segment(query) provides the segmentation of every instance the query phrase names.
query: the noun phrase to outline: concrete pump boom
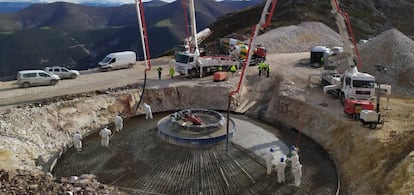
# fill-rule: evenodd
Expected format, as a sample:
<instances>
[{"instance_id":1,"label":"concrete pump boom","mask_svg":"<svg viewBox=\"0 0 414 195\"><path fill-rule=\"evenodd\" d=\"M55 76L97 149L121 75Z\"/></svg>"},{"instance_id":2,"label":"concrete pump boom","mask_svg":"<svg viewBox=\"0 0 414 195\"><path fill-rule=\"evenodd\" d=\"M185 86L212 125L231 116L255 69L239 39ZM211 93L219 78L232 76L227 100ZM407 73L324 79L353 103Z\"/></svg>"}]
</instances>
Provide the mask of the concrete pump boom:
<instances>
[{"instance_id":1,"label":"concrete pump boom","mask_svg":"<svg viewBox=\"0 0 414 195\"><path fill-rule=\"evenodd\" d=\"M339 6L338 0L331 0L332 11L331 11L335 16L336 22L339 32L340 35L344 44L344 52L346 56L347 63L349 67L353 68L357 65L358 67L362 65L359 55L357 47L350 23L349 16L347 13L342 11ZM353 71L357 72L357 69Z\"/></svg>"},{"instance_id":2,"label":"concrete pump boom","mask_svg":"<svg viewBox=\"0 0 414 195\"><path fill-rule=\"evenodd\" d=\"M247 74L247 67L249 66L250 62L253 52L252 46L256 44L256 38L259 32L259 30L262 30L268 26L271 21L272 16L277 3L277 0L267 0L265 3L261 16L261 17L258 24L253 27L252 33L249 45L249 48L248 55L244 64L243 67L242 73L236 90L230 92L228 100L227 119L227 126L226 147L226 151L228 151L229 135L229 126L230 110L230 106L232 95L239 92L241 88L241 84L242 84Z\"/></svg>"}]
</instances>

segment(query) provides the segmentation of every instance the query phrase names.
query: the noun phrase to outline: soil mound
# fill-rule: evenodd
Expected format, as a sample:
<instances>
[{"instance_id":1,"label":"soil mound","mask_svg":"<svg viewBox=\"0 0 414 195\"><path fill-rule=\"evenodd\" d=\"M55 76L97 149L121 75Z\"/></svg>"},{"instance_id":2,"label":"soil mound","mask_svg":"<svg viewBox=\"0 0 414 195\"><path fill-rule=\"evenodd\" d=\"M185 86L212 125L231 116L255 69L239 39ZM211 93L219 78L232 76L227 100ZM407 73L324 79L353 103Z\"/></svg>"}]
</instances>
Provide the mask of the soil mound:
<instances>
[{"instance_id":1,"label":"soil mound","mask_svg":"<svg viewBox=\"0 0 414 195\"><path fill-rule=\"evenodd\" d=\"M257 43L260 43L264 45L269 53L288 53L303 52L310 51L310 48L317 45L322 45L330 47L340 46L343 45L341 38L338 33L322 23L318 22L304 22L298 25L295 25L274 29L261 35L257 39Z\"/></svg>"},{"instance_id":2,"label":"soil mound","mask_svg":"<svg viewBox=\"0 0 414 195\"><path fill-rule=\"evenodd\" d=\"M359 46L360 51L363 64L360 71L369 73L376 76L381 83L392 84L392 95L414 96L414 77L412 76L414 73L414 41L409 38L396 29L391 29L386 31L385 31L373 39L366 43ZM376 71L376 67L373 65L379 65L379 64L383 65L387 68L387 72L384 74L380 74Z\"/></svg>"}]
</instances>

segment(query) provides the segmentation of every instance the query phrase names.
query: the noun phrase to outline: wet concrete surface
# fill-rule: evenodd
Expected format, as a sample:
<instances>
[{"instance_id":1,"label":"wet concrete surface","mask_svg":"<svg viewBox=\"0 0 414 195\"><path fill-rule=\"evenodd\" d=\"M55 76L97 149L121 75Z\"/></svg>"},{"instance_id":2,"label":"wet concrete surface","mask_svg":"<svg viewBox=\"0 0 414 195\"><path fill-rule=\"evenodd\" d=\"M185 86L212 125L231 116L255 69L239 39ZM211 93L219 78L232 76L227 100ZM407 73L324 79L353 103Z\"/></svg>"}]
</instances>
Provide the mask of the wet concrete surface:
<instances>
[{"instance_id":1,"label":"wet concrete surface","mask_svg":"<svg viewBox=\"0 0 414 195\"><path fill-rule=\"evenodd\" d=\"M125 192L132 194L262 194L335 194L338 180L334 164L324 150L308 138L301 135L298 146L300 150L300 160L303 165L302 183L300 187L293 186L293 177L289 166L286 167L286 182L281 184L277 183L277 178L274 171L270 177L266 175L265 161L248 148L244 148L240 145L231 143L227 151L224 143L209 147L201 148L195 148L181 147L166 143L158 137L156 127L158 120L171 113L154 114L154 120L146 120L141 116L125 121L124 129L112 137L108 148L100 147L98 132L83 139L83 151L79 154L72 148L59 160L53 172L54 176L63 176L80 175L84 173L90 173L95 174L100 182L116 186ZM249 122L275 135L288 146L298 142L297 132L286 129L273 127L241 115L231 115L232 118ZM268 149L268 145L264 143L261 147Z\"/></svg>"}]
</instances>

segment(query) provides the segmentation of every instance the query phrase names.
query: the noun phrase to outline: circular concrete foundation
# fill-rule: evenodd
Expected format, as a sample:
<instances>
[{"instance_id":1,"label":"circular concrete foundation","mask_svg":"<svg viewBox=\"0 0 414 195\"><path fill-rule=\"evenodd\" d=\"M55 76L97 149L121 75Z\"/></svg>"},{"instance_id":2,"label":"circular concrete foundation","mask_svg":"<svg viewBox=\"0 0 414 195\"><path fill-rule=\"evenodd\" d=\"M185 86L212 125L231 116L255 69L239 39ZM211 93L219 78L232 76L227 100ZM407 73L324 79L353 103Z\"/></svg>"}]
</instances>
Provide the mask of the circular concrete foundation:
<instances>
[{"instance_id":1,"label":"circular concrete foundation","mask_svg":"<svg viewBox=\"0 0 414 195\"><path fill-rule=\"evenodd\" d=\"M210 146L225 141L227 136L227 129L226 118L220 113L214 110L202 109L188 109L175 112L159 120L157 125L159 138L169 143L182 146L201 147ZM230 119L229 122L229 130L228 135L231 139L235 130L235 126L234 121ZM192 118L186 119L187 116ZM191 121L193 118L194 122Z\"/></svg>"},{"instance_id":2,"label":"circular concrete foundation","mask_svg":"<svg viewBox=\"0 0 414 195\"><path fill-rule=\"evenodd\" d=\"M169 114L155 114L153 120L146 120L142 116L125 121L124 129L112 137L108 148L100 146L99 134L95 133L83 139L83 151L79 153L71 147L57 163L52 173L56 176L69 176L90 173L94 174L100 182L115 186L128 194L242 194L335 194L338 180L335 167L326 152L318 145L302 136L300 146L300 155L303 166L302 184L298 187L292 186L293 176L288 165L286 169L286 183L278 183L275 172L270 176L266 175L265 161L254 154L250 150L266 149L274 144L266 142L245 148L231 142L227 151L224 143L220 143L206 147L183 147L167 143L159 138L157 134L157 122L165 117ZM251 135L246 136L248 142L258 137L254 130L262 129L278 137L278 142L290 143L295 143L297 134L290 130L281 130L255 121L243 116L237 116L233 120L236 125L244 125L240 121L251 124ZM242 136L239 130L233 139Z\"/></svg>"}]
</instances>

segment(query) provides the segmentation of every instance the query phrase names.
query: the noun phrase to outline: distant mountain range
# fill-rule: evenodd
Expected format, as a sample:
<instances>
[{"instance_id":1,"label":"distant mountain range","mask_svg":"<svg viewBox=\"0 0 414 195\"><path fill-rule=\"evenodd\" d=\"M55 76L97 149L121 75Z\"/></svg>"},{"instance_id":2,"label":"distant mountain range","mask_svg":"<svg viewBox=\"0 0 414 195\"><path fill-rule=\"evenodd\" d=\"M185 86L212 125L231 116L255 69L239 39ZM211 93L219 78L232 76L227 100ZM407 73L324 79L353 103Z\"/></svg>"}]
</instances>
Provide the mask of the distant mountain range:
<instances>
[{"instance_id":1,"label":"distant mountain range","mask_svg":"<svg viewBox=\"0 0 414 195\"><path fill-rule=\"evenodd\" d=\"M135 50L140 57L142 52L134 4L111 7L98 7L59 2L47 4L34 4L15 13L0 14L0 79L14 79L17 71L25 69L41 69L46 66L61 65L76 69L84 69L96 67L97 62L103 58L107 53L118 51ZM366 39L377 35L387 29L394 27L398 29L410 38L414 38L414 21L411 13L414 8L414 2L410 0L399 0L395 1L383 0L341 0L341 6L343 10L349 13L354 31L357 39ZM234 1L226 0L219 2L212 0L196 0L197 28L199 32L206 27L212 28L213 33L203 44L212 45L217 39L233 33L249 36L252 26L258 22L265 0L243 1ZM158 1L144 3L151 57L156 57L171 49L185 38L185 22L181 1L170 3ZM269 29L300 23L304 21L320 21L336 30L335 20L330 12L332 8L328 0L279 0L274 14Z\"/></svg>"},{"instance_id":2,"label":"distant mountain range","mask_svg":"<svg viewBox=\"0 0 414 195\"><path fill-rule=\"evenodd\" d=\"M46 66L61 65L76 69L84 69L96 67L97 62L103 58L107 53L126 50L135 50L140 57L142 52L135 6L134 4L125 5L114 7L104 7L90 6L61 2L46 4L34 4L17 12L0 14L0 78L13 79L19 70L28 69L41 69ZM157 1L144 3L145 15L151 52L151 56L156 56L180 43L185 37L185 23L181 0L171 3ZM197 28L201 30L214 22L218 17L256 4L261 1L227 1L217 2L213 0L195 1L197 24Z\"/></svg>"},{"instance_id":3,"label":"distant mountain range","mask_svg":"<svg viewBox=\"0 0 414 195\"><path fill-rule=\"evenodd\" d=\"M19 11L33 4L37 4L36 3L30 2L13 2L9 1L11 2L0 2L0 13L11 13ZM89 2L81 3L81 5L91 6L100 7L114 7L122 5L123 4L118 3L114 3L98 1L93 1ZM156 0L153 1L144 3L147 5L145 6L161 6L167 4L167 3L162 1Z\"/></svg>"},{"instance_id":4,"label":"distant mountain range","mask_svg":"<svg viewBox=\"0 0 414 195\"><path fill-rule=\"evenodd\" d=\"M25 2L15 2L11 1L9 2L0 2L0 13L10 13L19 11L35 3L29 1ZM246 5L251 5L249 6L255 5L261 1L259 0L225 0L221 2L236 9L242 9L246 7ZM80 3L79 4L88 6L103 7L116 7L124 4L117 2L108 2L102 1L96 0L98 1L92 1ZM149 7L152 6L162 6L169 3L159 0L151 0L153 1L144 2L145 6ZM131 3L133 2L132 0Z\"/></svg>"}]
</instances>

